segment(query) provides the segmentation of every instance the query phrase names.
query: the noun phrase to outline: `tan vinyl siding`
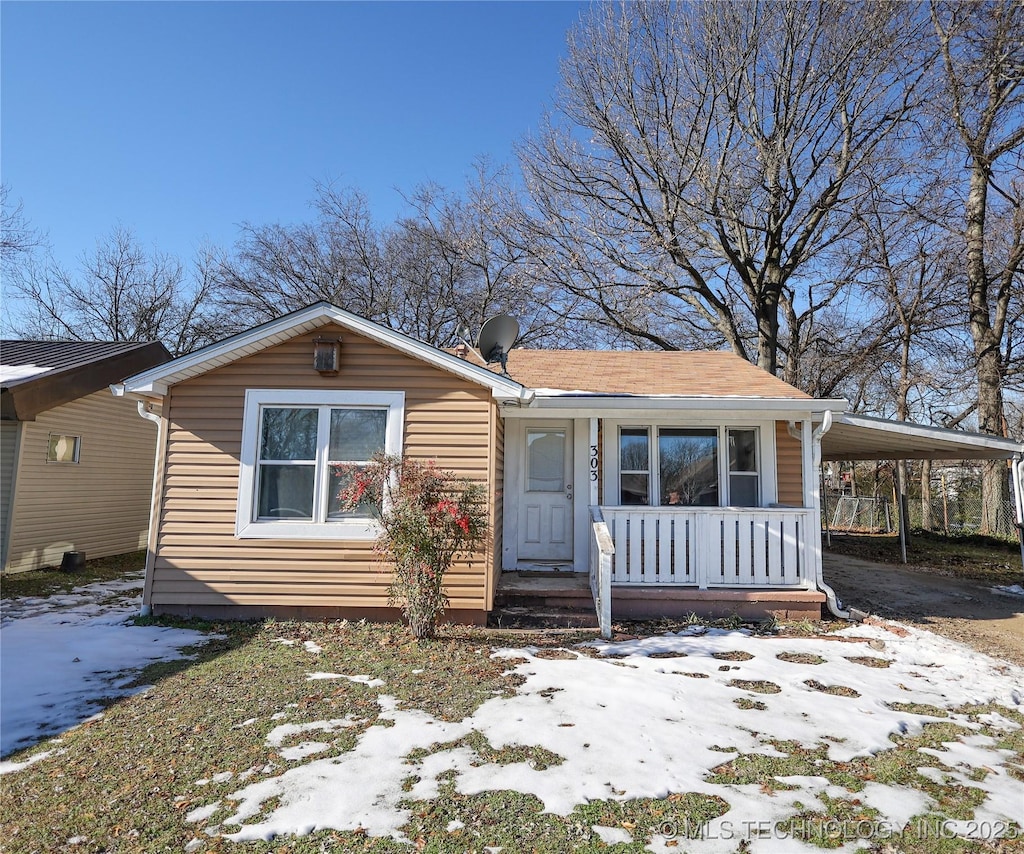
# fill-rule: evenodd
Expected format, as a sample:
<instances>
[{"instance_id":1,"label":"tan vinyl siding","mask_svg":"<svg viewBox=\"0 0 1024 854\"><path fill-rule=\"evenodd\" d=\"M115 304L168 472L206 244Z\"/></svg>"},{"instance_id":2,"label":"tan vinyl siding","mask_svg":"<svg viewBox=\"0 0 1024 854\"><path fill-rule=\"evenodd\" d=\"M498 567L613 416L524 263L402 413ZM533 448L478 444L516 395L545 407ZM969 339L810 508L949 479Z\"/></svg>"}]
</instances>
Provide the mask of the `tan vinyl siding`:
<instances>
[{"instance_id":1,"label":"tan vinyl siding","mask_svg":"<svg viewBox=\"0 0 1024 854\"><path fill-rule=\"evenodd\" d=\"M787 421L776 421L776 445L778 489L778 503L796 507L803 506L802 463L802 451L800 442L789 434Z\"/></svg>"},{"instance_id":2,"label":"tan vinyl siding","mask_svg":"<svg viewBox=\"0 0 1024 854\"><path fill-rule=\"evenodd\" d=\"M65 551L82 551L90 559L138 550L146 546L157 426L140 418L133 402L114 398L107 388L39 414L35 421L22 422L18 471L5 570L15 572L59 564ZM54 463L46 461L49 433L81 436L79 463Z\"/></svg>"},{"instance_id":3,"label":"tan vinyl siding","mask_svg":"<svg viewBox=\"0 0 1024 854\"><path fill-rule=\"evenodd\" d=\"M244 398L246 388L390 391L405 391L404 454L436 460L439 466L487 484L494 470L492 430L495 406L489 390L350 332L327 326L170 388L164 409L169 424L151 602L154 607L239 605L293 607L378 608L386 606L389 577L369 541L239 539L234 536ZM491 556L488 550L451 568L446 585L453 609L486 609ZM341 371L337 377L322 377L312 368L313 338L325 334L342 336Z\"/></svg>"}]
</instances>

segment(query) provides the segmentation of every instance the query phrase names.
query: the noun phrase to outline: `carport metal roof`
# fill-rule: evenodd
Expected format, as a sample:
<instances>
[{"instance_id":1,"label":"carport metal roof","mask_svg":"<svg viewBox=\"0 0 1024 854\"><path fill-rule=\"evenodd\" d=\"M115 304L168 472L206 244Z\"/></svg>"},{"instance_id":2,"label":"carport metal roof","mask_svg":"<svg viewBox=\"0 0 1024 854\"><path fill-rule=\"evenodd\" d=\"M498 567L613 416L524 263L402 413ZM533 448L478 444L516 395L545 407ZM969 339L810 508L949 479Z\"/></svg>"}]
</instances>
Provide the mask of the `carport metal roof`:
<instances>
[{"instance_id":1,"label":"carport metal roof","mask_svg":"<svg viewBox=\"0 0 1024 854\"><path fill-rule=\"evenodd\" d=\"M828 460L995 459L1010 459L1017 455L1024 455L1024 444L1011 439L853 414L844 414L835 418L830 429L821 438L822 460Z\"/></svg>"}]
</instances>

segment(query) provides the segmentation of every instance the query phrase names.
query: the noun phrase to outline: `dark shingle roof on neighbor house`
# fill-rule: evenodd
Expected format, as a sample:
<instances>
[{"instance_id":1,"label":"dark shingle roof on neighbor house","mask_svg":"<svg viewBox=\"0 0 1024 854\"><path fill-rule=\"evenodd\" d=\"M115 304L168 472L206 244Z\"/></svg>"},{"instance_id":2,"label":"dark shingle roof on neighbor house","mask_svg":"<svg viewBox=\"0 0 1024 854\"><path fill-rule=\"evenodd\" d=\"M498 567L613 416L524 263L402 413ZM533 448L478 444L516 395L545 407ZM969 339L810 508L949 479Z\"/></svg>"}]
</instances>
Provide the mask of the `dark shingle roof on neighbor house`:
<instances>
[{"instance_id":1,"label":"dark shingle roof on neighbor house","mask_svg":"<svg viewBox=\"0 0 1024 854\"><path fill-rule=\"evenodd\" d=\"M2 391L2 417L6 420L22 420L34 418L38 413L99 390L134 373L168 361L171 357L164 345L158 342L102 342L44 341L5 339L0 342L0 387Z\"/></svg>"}]
</instances>

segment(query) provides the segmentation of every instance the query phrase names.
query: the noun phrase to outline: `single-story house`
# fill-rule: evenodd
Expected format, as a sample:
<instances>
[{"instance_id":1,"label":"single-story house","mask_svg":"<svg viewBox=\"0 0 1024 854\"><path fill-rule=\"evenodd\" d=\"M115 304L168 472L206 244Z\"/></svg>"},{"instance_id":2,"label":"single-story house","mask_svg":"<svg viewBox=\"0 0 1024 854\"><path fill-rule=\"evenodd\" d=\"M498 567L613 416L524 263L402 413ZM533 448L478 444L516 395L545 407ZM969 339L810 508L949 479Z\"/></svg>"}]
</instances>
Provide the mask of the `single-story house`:
<instances>
[{"instance_id":1,"label":"single-story house","mask_svg":"<svg viewBox=\"0 0 1024 854\"><path fill-rule=\"evenodd\" d=\"M113 389L159 412L161 426L143 608L158 613L215 617L394 617L386 596L390 579L373 550L374 519L341 511L333 465L365 461L377 449L428 459L486 485L492 536L487 548L456 565L447 577L450 620L484 623L504 574L519 571L588 574L602 627L607 631L611 616L727 612L818 616L825 600L839 610L821 576L819 468L823 438L833 429L844 451L886 450L934 438L945 452L964 434L846 416L847 401L815 399L730 353L510 350L505 374L473 353L440 350L322 302L136 375ZM1019 444L989 437L971 439L981 454L1010 457L1022 450Z\"/></svg>"},{"instance_id":2,"label":"single-story house","mask_svg":"<svg viewBox=\"0 0 1024 854\"><path fill-rule=\"evenodd\" d=\"M18 572L61 564L65 552L79 552L93 559L146 548L156 440L156 427L139 419L135 404L110 397L109 384L169 360L171 355L160 343L68 342L5 340L0 343L0 567L5 572Z\"/></svg>"}]
</instances>

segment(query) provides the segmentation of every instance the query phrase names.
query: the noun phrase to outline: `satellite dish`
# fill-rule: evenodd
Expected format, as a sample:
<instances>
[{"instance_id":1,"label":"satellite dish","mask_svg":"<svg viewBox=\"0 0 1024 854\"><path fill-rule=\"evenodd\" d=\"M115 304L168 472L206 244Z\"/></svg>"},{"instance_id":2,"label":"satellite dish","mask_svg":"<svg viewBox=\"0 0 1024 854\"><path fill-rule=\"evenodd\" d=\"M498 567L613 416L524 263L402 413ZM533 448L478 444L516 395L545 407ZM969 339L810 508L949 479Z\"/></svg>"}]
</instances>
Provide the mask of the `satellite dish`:
<instances>
[{"instance_id":1,"label":"satellite dish","mask_svg":"<svg viewBox=\"0 0 1024 854\"><path fill-rule=\"evenodd\" d=\"M477 348L481 355L487 363L500 362L502 369L502 373L507 375L507 356L519 333L519 325L515 318L508 315L498 315L487 320L482 326L478 339Z\"/></svg>"}]
</instances>

